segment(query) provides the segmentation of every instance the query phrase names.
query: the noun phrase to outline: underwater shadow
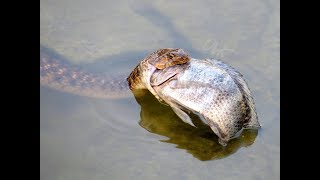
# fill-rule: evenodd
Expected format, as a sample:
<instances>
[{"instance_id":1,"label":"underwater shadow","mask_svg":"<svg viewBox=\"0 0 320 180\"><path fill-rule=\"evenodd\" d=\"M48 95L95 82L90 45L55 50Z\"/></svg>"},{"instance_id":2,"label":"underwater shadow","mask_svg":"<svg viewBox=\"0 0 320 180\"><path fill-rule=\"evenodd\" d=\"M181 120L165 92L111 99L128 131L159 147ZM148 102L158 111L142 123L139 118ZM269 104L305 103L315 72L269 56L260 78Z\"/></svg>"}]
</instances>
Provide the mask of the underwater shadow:
<instances>
[{"instance_id":1,"label":"underwater shadow","mask_svg":"<svg viewBox=\"0 0 320 180\"><path fill-rule=\"evenodd\" d=\"M193 114L191 116L193 122L197 127L197 128L183 122L173 111L170 107L162 104L150 93L147 91L140 90L134 92L135 97L141 108L140 116L141 118L139 125L148 131L152 133L167 137L169 139L163 140L159 140L162 142L176 144L176 148L184 149L198 159L203 161L226 158L242 147L247 147L253 144L258 133L258 130L244 130L239 137L231 140L225 148L218 143L218 137L213 132L208 125L205 124L197 115Z\"/></svg>"}]
</instances>

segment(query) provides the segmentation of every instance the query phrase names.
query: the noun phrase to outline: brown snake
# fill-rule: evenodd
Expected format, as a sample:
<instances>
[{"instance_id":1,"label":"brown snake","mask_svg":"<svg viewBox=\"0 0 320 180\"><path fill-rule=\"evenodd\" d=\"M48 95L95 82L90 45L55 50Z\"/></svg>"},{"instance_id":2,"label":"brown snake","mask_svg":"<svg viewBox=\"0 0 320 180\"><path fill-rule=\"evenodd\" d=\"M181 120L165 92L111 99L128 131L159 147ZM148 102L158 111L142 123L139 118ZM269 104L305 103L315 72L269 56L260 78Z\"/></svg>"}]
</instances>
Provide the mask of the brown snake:
<instances>
[{"instance_id":1,"label":"brown snake","mask_svg":"<svg viewBox=\"0 0 320 180\"><path fill-rule=\"evenodd\" d=\"M147 73L149 64L154 66L158 69L163 69L173 65L186 63L191 58L181 49L174 49L172 48L160 49L152 53L142 60L136 68L131 72L129 76L117 76L101 74L96 74L89 72L70 64L59 55L44 47L40 46L40 84L57 90L71 93L83 96L110 99L114 98L125 97L132 93L130 90L141 89L147 89L147 84L142 77Z\"/></svg>"}]
</instances>

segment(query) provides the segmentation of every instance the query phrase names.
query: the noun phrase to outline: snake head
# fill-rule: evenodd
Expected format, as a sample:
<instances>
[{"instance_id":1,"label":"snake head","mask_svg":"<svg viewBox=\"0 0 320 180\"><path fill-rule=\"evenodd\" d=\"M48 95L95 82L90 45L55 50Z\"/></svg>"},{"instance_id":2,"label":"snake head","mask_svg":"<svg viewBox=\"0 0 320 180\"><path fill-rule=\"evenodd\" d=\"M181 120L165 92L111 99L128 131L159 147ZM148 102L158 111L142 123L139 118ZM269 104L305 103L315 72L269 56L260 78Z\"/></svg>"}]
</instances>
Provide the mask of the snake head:
<instances>
[{"instance_id":1,"label":"snake head","mask_svg":"<svg viewBox=\"0 0 320 180\"><path fill-rule=\"evenodd\" d=\"M127 79L131 90L138 89L147 89L158 99L160 99L155 91L154 92L153 86L162 84L171 78L178 73L179 73L185 69L185 67L191 59L188 53L186 53L183 49L177 48L162 48L164 49L159 49L150 54L142 60L139 64L131 73Z\"/></svg>"},{"instance_id":2,"label":"snake head","mask_svg":"<svg viewBox=\"0 0 320 180\"><path fill-rule=\"evenodd\" d=\"M168 67L180 64L184 64L190 61L190 57L188 53L186 53L183 49L177 48L165 48L163 49L159 49L159 50L154 52L148 60L149 63L158 69L164 69Z\"/></svg>"},{"instance_id":3,"label":"snake head","mask_svg":"<svg viewBox=\"0 0 320 180\"><path fill-rule=\"evenodd\" d=\"M142 73L143 74L139 75L142 79L142 83L159 101L160 99L156 93L153 88L154 85L158 85L168 80L176 74L180 72L186 68L176 67L181 65L183 66L187 65L191 58L183 49L177 48L164 48L153 52L145 58L140 62L139 68Z\"/></svg>"}]
</instances>

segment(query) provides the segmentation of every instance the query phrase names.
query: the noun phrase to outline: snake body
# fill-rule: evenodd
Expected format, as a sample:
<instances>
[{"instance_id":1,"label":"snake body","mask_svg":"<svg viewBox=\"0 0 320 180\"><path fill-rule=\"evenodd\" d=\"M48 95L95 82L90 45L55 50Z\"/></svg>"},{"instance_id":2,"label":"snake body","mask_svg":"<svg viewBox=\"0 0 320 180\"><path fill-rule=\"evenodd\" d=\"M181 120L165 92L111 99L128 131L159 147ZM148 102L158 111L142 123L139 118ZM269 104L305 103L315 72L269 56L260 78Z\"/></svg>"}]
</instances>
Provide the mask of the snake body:
<instances>
[{"instance_id":1,"label":"snake body","mask_svg":"<svg viewBox=\"0 0 320 180\"><path fill-rule=\"evenodd\" d=\"M132 90L141 89L147 89L153 92L152 88L149 85L148 80L155 69L161 69L178 64L186 63L191 58L181 49L167 48L158 50L150 54L139 63L129 75L119 75L115 76L110 74L98 74L86 71L83 69L67 62L62 56L51 50L40 45L40 83L45 86L58 90L83 96L99 98L116 98L129 96Z\"/></svg>"},{"instance_id":2,"label":"snake body","mask_svg":"<svg viewBox=\"0 0 320 180\"><path fill-rule=\"evenodd\" d=\"M47 48L40 46L40 83L45 86L58 90L84 96L98 98L106 98L110 99L115 98L126 97L130 95L131 93L126 79L126 75L115 76L111 75L91 73L81 68L76 66L69 63L60 55Z\"/></svg>"}]
</instances>

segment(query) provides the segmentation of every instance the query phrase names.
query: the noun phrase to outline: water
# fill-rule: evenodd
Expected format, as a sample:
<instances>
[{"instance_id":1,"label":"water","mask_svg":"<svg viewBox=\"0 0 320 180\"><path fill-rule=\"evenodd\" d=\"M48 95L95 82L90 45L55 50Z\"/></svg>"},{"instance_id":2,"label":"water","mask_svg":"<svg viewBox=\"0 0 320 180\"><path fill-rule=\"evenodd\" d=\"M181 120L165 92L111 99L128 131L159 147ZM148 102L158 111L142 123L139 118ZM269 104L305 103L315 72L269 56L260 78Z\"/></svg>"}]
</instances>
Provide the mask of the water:
<instances>
[{"instance_id":1,"label":"water","mask_svg":"<svg viewBox=\"0 0 320 180\"><path fill-rule=\"evenodd\" d=\"M79 65L91 71L124 74L129 74L139 61L149 53L159 48L170 47L184 48L192 57L199 58L217 57L239 70L244 76L252 92L262 128L258 131L244 131L240 138L233 140L225 149L217 144L216 137L210 131L197 117L192 118L201 127L196 129L180 121L170 108L161 104L148 93L137 99L130 93L126 98L111 100L88 98L61 92L40 86L41 119L40 138L41 149L40 158L40 176L43 180L54 179L173 179L280 179L280 99L279 64L280 8L279 1L246 0L242 1L170 1L112 1L94 0L90 1L78 0L41 0L40 13L40 43L58 52L75 64Z\"/></svg>"}]
</instances>

